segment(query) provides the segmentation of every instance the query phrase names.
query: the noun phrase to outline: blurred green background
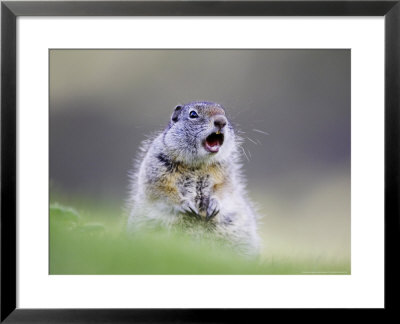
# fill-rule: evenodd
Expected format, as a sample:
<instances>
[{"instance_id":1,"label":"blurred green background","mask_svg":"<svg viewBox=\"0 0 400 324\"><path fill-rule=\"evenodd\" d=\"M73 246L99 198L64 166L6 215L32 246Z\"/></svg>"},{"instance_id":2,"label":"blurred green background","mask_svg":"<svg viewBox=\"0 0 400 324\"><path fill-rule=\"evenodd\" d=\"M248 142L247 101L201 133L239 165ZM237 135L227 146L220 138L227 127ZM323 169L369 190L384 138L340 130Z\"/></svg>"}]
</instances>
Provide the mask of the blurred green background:
<instances>
[{"instance_id":1,"label":"blurred green background","mask_svg":"<svg viewBox=\"0 0 400 324\"><path fill-rule=\"evenodd\" d=\"M50 50L50 227L50 273L228 273L350 273L350 50ZM158 232L145 237L127 238L124 233L125 203L128 197L128 174L141 141L148 135L165 127L176 104L194 100L216 101L225 106L230 120L237 126L245 140L243 166L248 182L248 190L262 217L259 231L263 241L263 249L259 260L238 260L234 254L212 244L191 242L184 236Z\"/></svg>"}]
</instances>

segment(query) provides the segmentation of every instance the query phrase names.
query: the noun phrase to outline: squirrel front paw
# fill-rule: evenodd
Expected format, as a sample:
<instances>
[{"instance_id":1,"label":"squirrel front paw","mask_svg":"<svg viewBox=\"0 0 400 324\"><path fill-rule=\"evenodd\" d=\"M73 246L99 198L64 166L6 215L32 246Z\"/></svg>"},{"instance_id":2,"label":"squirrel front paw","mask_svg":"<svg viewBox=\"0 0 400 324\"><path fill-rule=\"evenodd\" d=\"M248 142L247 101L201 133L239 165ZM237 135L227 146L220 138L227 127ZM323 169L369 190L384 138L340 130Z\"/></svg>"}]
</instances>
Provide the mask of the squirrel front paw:
<instances>
[{"instance_id":1,"label":"squirrel front paw","mask_svg":"<svg viewBox=\"0 0 400 324\"><path fill-rule=\"evenodd\" d=\"M195 204L192 202L188 200L183 200L185 201L182 201L180 208L179 206L179 211L184 214L195 217L195 218L200 219L201 217Z\"/></svg>"},{"instance_id":2,"label":"squirrel front paw","mask_svg":"<svg viewBox=\"0 0 400 324\"><path fill-rule=\"evenodd\" d=\"M219 213L220 209L220 205L217 199L215 198L210 198L209 204L207 209L206 220L208 221L214 218Z\"/></svg>"}]
</instances>

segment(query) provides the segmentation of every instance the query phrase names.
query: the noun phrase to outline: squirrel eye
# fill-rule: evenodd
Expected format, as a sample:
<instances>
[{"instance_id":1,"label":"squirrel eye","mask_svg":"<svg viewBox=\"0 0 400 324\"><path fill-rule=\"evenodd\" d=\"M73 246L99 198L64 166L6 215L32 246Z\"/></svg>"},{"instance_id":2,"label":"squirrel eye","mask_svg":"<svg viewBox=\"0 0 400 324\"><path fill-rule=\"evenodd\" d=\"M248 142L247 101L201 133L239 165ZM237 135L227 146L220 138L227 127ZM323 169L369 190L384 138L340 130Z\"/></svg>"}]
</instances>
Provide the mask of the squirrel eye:
<instances>
[{"instance_id":1,"label":"squirrel eye","mask_svg":"<svg viewBox=\"0 0 400 324\"><path fill-rule=\"evenodd\" d=\"M189 113L189 117L192 118L197 118L198 117L198 113L197 115L196 111L192 111Z\"/></svg>"}]
</instances>

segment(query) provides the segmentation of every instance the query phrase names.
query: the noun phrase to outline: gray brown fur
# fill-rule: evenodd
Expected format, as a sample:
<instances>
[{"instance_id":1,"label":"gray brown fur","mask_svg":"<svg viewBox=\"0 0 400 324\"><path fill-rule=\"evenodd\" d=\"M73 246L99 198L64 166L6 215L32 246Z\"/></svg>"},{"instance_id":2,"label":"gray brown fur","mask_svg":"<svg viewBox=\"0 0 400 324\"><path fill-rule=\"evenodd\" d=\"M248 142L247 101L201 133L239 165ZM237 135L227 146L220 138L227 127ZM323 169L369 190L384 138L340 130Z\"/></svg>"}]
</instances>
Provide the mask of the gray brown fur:
<instances>
[{"instance_id":1,"label":"gray brown fur","mask_svg":"<svg viewBox=\"0 0 400 324\"><path fill-rule=\"evenodd\" d=\"M177 106L166 129L145 142L142 147L135 171L132 176L130 204L131 206L128 224L130 230L140 229L144 226L164 226L168 228L179 227L198 236L212 236L228 242L239 252L247 254L257 254L259 247L259 238L257 232L257 216L247 196L241 170L239 147L240 141L226 117L224 109L218 103L208 102L195 102ZM211 153L204 148L204 141L207 136L218 129L215 121L218 118L227 122L226 126L219 130L224 134L224 142L217 153ZM194 109L199 117L192 120L188 115Z\"/></svg>"}]
</instances>

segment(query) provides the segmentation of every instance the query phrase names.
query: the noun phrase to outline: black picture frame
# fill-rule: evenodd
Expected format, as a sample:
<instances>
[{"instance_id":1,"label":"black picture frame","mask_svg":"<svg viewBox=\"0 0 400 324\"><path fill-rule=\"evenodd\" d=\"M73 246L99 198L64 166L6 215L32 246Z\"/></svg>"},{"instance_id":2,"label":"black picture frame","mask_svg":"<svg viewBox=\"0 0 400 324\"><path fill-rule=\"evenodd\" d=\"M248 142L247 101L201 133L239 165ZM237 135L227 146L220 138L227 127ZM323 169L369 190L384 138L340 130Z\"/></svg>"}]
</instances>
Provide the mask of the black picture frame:
<instances>
[{"instance_id":1,"label":"black picture frame","mask_svg":"<svg viewBox=\"0 0 400 324\"><path fill-rule=\"evenodd\" d=\"M1 8L1 314L0 321L7 323L75 323L98 322L106 323L149 322L239 322L243 316L252 321L266 321L267 312L279 312L271 309L107 309L22 309L16 308L16 185L16 36L16 19L20 16L384 16L385 20L385 308L365 311L362 313L370 318L374 316L379 319L398 308L396 301L399 285L398 269L394 264L399 255L399 236L400 228L399 205L399 163L400 149L399 145L400 101L400 0L390 1L268 1L75 1L1 1ZM321 313L321 310L294 310L300 315L310 317L309 311ZM360 314L360 310L347 310ZM331 314L334 310L325 310Z\"/></svg>"}]
</instances>

